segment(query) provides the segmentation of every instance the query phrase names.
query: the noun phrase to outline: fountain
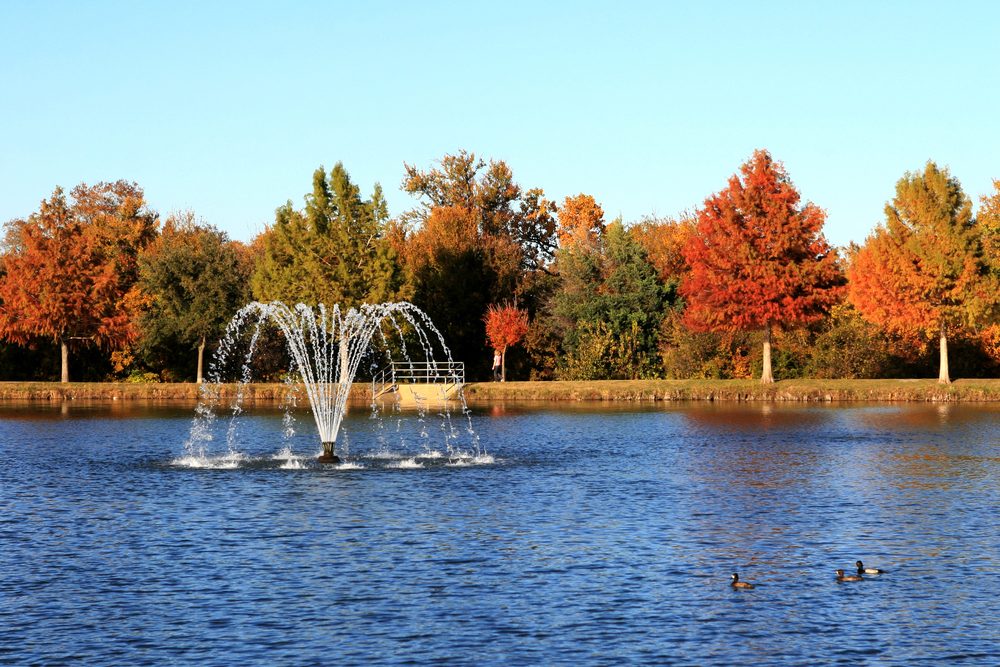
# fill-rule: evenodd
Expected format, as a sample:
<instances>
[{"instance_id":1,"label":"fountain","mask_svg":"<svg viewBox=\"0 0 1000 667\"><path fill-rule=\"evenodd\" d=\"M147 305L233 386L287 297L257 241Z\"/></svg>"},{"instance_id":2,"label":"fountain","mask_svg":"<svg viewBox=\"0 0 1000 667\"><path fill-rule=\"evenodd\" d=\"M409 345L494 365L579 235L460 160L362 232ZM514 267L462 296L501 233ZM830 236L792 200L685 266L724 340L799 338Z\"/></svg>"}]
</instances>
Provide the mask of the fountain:
<instances>
[{"instance_id":1,"label":"fountain","mask_svg":"<svg viewBox=\"0 0 1000 667\"><path fill-rule=\"evenodd\" d=\"M321 463L338 464L337 441L352 385L363 359L371 358L371 370L378 368L377 358L389 361L387 386L395 388L393 353L405 360L402 366L418 364L441 378L455 365L441 335L427 314L411 303L400 302L361 306L343 311L336 305L330 308L321 304L315 309L301 303L291 307L279 302L253 302L242 308L232 319L209 366L208 382L202 389L202 397L197 410L198 415L187 446L189 453L208 439L216 409L221 402L221 388L240 342L249 334L248 347L236 378L238 383L235 399L230 406L234 422L240 412L245 388L252 378L252 363L263 326L270 321L277 327L284 339L291 361L288 380L297 379L306 393L322 446ZM407 341L420 347L424 361L414 362L408 352ZM469 414L459 387L458 395L464 414ZM372 407L376 411L377 390L373 382ZM235 427L230 425L230 453L234 452L232 432ZM448 361L434 361L442 355Z\"/></svg>"}]
</instances>

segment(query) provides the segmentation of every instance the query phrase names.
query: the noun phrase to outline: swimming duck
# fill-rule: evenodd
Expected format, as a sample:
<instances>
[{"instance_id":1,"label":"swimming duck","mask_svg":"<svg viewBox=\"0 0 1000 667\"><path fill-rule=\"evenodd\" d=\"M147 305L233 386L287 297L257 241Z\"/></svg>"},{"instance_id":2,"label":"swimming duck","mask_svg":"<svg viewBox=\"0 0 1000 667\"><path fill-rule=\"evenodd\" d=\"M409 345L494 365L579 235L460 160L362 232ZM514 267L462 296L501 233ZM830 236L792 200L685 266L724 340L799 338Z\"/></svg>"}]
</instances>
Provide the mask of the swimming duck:
<instances>
[{"instance_id":1,"label":"swimming duck","mask_svg":"<svg viewBox=\"0 0 1000 667\"><path fill-rule=\"evenodd\" d=\"M844 582L854 582L863 581L862 577L857 575L845 575L845 571L843 569L839 569L835 571L837 575L836 580Z\"/></svg>"},{"instance_id":2,"label":"swimming duck","mask_svg":"<svg viewBox=\"0 0 1000 667\"><path fill-rule=\"evenodd\" d=\"M858 575L865 574L881 574L886 572L882 569L872 568L865 568L861 560L857 560L856 563L857 571Z\"/></svg>"},{"instance_id":3,"label":"swimming duck","mask_svg":"<svg viewBox=\"0 0 1000 667\"><path fill-rule=\"evenodd\" d=\"M750 583L741 581L740 582L738 573L732 573L732 580L731 585L733 588L746 589L753 589L754 585Z\"/></svg>"}]
</instances>

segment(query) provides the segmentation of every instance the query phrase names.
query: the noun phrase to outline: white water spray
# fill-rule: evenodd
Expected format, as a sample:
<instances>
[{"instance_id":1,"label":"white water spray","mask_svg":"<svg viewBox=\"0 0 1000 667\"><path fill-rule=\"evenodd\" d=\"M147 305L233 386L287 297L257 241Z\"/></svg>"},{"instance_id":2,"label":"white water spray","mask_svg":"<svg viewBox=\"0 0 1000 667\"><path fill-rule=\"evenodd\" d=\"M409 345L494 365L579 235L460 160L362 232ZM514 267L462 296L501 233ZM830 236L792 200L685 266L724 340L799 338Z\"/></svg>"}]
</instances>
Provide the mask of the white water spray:
<instances>
[{"instance_id":1,"label":"white water spray","mask_svg":"<svg viewBox=\"0 0 1000 667\"><path fill-rule=\"evenodd\" d=\"M246 385L252 380L252 364L263 327L268 321L277 326L284 338L291 360L290 376L297 376L307 396L324 451L323 461L338 462L337 444L353 381L363 360L370 356L373 370L377 368L379 356L392 369L388 384L395 385L393 354L412 369L414 363L407 349L407 341L417 346L424 361L418 363L433 376L443 376L455 364L440 332L425 313L409 302L386 303L342 310L336 305L330 308L321 304L315 309L303 304L290 307L280 302L253 302L241 309L232 319L209 366L208 383L202 388L202 398L186 449L188 455L204 457L206 443L210 441L215 412L221 401L221 388L239 341L248 340L248 350L236 375L238 383L235 399L228 407L231 414L226 440L229 453L236 451L237 427ZM483 454L471 425L471 418L459 384L458 395L476 456ZM447 408L442 411L442 431L449 450L457 435ZM291 423L286 417L284 432L286 438L295 433ZM421 425L421 439L428 439L426 427ZM378 412L373 389L372 410ZM421 423L426 415L426 407L420 413Z\"/></svg>"}]
</instances>

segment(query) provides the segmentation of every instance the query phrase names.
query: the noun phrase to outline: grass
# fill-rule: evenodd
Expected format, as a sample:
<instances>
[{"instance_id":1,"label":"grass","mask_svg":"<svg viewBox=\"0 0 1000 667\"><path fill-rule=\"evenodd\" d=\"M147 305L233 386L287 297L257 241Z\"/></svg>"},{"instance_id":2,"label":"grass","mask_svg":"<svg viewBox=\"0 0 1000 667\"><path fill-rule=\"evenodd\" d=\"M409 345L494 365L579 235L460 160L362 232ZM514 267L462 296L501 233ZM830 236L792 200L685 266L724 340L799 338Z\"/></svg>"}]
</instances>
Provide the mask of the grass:
<instances>
[{"instance_id":1,"label":"grass","mask_svg":"<svg viewBox=\"0 0 1000 667\"><path fill-rule=\"evenodd\" d=\"M643 380L556 382L520 382L472 384L466 387L466 396L473 400L531 400L535 401L558 400L650 401L691 400L749 401L1000 401L1000 379L958 380L949 385L941 385L935 380L900 380L896 379L860 380L801 379L780 381L770 385L763 385L754 380Z\"/></svg>"}]
</instances>

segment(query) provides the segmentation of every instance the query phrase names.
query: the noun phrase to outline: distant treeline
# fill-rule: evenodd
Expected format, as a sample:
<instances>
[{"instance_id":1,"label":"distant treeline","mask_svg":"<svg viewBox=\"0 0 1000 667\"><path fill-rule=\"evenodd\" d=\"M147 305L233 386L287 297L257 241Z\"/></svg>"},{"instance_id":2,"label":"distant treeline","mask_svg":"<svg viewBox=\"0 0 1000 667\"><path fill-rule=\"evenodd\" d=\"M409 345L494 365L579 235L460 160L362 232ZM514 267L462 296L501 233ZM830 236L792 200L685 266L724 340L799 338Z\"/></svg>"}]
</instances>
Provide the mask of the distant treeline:
<instances>
[{"instance_id":1,"label":"distant treeline","mask_svg":"<svg viewBox=\"0 0 1000 667\"><path fill-rule=\"evenodd\" d=\"M823 237L824 210L801 199L781 163L759 150L697 210L670 219L606 220L599 202L587 193L552 202L541 189L519 186L506 163L461 151L424 170L407 164L401 188L416 197L413 209L391 217L379 185L365 198L342 164L316 170L301 207L290 201L277 208L273 224L245 245L186 211L162 218L147 206L142 188L131 182L80 184L67 195L60 187L29 216L6 223L0 265L0 380L73 380L194 381L235 311L250 300L337 304L343 307L407 299L428 312L472 380L489 378L495 347L511 379L793 378L964 377L995 377L1000 369L1000 185L982 198L977 216L957 179L931 162L902 176L884 209L885 219L860 247L832 248ZM258 343L257 380L279 379L288 363L277 334Z\"/></svg>"}]
</instances>

